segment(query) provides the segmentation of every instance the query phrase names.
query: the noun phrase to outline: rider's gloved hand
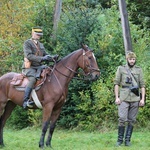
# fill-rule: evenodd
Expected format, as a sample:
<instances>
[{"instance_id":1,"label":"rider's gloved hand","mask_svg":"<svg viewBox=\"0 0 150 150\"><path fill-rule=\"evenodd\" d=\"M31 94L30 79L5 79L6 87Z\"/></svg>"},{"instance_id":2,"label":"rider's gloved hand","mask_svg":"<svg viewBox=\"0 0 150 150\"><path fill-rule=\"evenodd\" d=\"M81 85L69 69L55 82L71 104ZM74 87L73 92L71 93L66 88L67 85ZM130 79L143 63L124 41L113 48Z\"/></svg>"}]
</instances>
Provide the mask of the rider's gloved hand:
<instances>
[{"instance_id":1,"label":"rider's gloved hand","mask_svg":"<svg viewBox=\"0 0 150 150\"><path fill-rule=\"evenodd\" d=\"M49 61L53 58L49 55L44 55L46 56L43 56L41 61Z\"/></svg>"},{"instance_id":2,"label":"rider's gloved hand","mask_svg":"<svg viewBox=\"0 0 150 150\"><path fill-rule=\"evenodd\" d=\"M57 55L55 55L51 58L55 61L57 61L59 57L59 55L55 54Z\"/></svg>"}]
</instances>

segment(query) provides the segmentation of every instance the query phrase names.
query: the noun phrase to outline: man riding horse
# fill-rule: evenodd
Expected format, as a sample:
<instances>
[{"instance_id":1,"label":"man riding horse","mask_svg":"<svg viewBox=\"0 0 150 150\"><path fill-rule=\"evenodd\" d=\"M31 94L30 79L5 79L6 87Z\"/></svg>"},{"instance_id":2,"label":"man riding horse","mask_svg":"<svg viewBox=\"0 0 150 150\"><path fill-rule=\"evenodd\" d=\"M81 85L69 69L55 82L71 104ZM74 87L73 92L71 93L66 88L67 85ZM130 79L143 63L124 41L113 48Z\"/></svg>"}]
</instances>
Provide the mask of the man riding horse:
<instances>
[{"instance_id":1,"label":"man riding horse","mask_svg":"<svg viewBox=\"0 0 150 150\"><path fill-rule=\"evenodd\" d=\"M47 147L51 147L51 143L53 134L57 121L67 97L69 84L71 80L77 72L79 68L83 71L84 78L89 77L88 81L94 81L98 79L100 75L100 71L97 63L96 58L92 50L85 45L82 45L82 48L78 49L79 50L74 51L63 58L59 61L56 62L52 70L50 70L51 65L47 70L51 72L47 74L44 82L39 90L36 90L36 95L40 102L42 106L42 126L40 139L39 143L39 147L43 150L45 143ZM41 54L37 54L36 56L37 50L33 42L34 39L39 45L39 41L34 38L25 43L25 52L27 51L29 53L25 54L25 64L26 68L23 73L28 76L30 80L31 80L27 86L26 91L24 97L24 93L15 86L18 84L11 84L14 78L21 75L23 77L20 73L11 72L7 73L0 77L0 147L4 145L3 135L3 131L5 124L7 120L10 116L12 112L17 105L22 106L23 102L23 97L25 101L24 108L29 107L29 102L28 101L30 93L33 87L33 83L37 80L35 75L38 70L37 68L41 66L41 62L45 60L49 60L53 58L58 58L56 57L49 57L45 54L44 56L44 50L43 45L40 44L40 51L38 51L43 53ZM33 29L33 34L42 33L42 30L38 28L38 30ZM35 109L39 109L35 103L32 108ZM48 130L48 136L45 142L45 137ZM34 60L31 63L30 67L30 60ZM32 80L32 84L30 83ZM42 75L43 77L43 72Z\"/></svg>"},{"instance_id":2,"label":"man riding horse","mask_svg":"<svg viewBox=\"0 0 150 150\"><path fill-rule=\"evenodd\" d=\"M41 36L43 36L43 32L41 28L39 27L34 27L36 28L32 28L32 37L24 42L23 48L24 52L24 60L22 73L27 77L29 81L25 89L24 97L23 101L23 108L25 109L28 107L32 107L33 102L30 102L30 95L34 86L36 82L40 77L41 72L45 67L46 66L42 64L42 62L47 61L55 61L58 59L58 55L51 56L47 54L43 45L39 40L40 40Z\"/></svg>"}]
</instances>

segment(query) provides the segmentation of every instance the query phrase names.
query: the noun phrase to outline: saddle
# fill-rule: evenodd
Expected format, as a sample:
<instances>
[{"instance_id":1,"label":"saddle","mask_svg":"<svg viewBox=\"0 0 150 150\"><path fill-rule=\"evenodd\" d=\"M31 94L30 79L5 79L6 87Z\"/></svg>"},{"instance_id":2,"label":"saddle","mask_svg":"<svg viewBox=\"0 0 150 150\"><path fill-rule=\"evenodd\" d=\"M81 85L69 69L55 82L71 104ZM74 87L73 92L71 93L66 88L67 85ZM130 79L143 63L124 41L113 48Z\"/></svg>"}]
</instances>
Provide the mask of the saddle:
<instances>
[{"instance_id":1,"label":"saddle","mask_svg":"<svg viewBox=\"0 0 150 150\"><path fill-rule=\"evenodd\" d=\"M13 78L10 83L12 85L18 90L24 90L26 86L29 81L28 78L23 74L19 73L17 74L16 74ZM38 79L35 85L34 89L38 90L41 86L42 84L43 86L43 84L46 79L47 75L50 75L51 69L50 67L43 69L40 76L39 81Z\"/></svg>"}]
</instances>

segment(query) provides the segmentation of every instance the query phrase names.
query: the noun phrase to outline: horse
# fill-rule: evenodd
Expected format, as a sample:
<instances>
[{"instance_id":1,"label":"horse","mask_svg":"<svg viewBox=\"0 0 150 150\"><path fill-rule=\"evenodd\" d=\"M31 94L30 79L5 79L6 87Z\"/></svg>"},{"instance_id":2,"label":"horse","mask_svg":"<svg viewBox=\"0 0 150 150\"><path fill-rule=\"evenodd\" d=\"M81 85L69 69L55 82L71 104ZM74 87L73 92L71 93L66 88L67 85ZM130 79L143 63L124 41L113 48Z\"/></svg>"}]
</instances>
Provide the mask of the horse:
<instances>
[{"instance_id":1,"label":"horse","mask_svg":"<svg viewBox=\"0 0 150 150\"><path fill-rule=\"evenodd\" d=\"M42 121L42 129L40 138L39 145L40 148L44 148L45 144L46 144L47 147L52 147L51 144L52 136L56 125L57 119L58 119L61 112L62 107L65 102L67 96L69 83L74 76L77 72L80 67L84 74L85 76L90 74L90 80L94 81L98 79L100 76L100 70L99 70L97 62L93 52L87 45L81 45L83 46L79 49L74 51L61 59L55 63L53 68L49 74L47 74L46 78L43 85L42 85L40 89L36 91L38 98L42 105L43 114ZM22 107L24 91L19 91L11 84L10 84L12 80L18 73L13 72L9 72L0 77L0 146L2 147L4 146L3 135L3 130L7 119L8 119L12 112L14 108L18 105ZM48 129L49 127L49 131L47 139L45 143L45 136ZM35 105L33 109L39 109Z\"/></svg>"}]
</instances>

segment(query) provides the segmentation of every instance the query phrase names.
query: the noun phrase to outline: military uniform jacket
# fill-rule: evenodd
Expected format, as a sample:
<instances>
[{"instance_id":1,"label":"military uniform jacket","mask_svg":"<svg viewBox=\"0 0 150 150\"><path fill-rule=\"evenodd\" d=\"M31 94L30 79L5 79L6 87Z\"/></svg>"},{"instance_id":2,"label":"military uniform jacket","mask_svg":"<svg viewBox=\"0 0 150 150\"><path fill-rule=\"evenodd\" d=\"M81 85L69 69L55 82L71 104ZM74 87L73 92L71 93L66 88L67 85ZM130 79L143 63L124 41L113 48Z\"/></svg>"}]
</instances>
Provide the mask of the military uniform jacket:
<instances>
[{"instance_id":1,"label":"military uniform jacket","mask_svg":"<svg viewBox=\"0 0 150 150\"><path fill-rule=\"evenodd\" d=\"M121 101L126 101L131 102L140 101L140 96L136 96L133 92L131 92L130 88L122 88L125 87L131 87L132 85L131 83L127 83L127 78L130 78L131 77L127 70L127 69L132 73L135 78L135 81L132 77L132 84L133 82L134 86L138 86L140 88L145 87L145 85L143 77L143 73L141 68L137 66L133 66L131 69L128 65L123 65L125 66L119 66L117 70L116 75L114 82L115 85L119 85L120 87L119 96Z\"/></svg>"},{"instance_id":2,"label":"military uniform jacket","mask_svg":"<svg viewBox=\"0 0 150 150\"><path fill-rule=\"evenodd\" d=\"M35 76L37 69L41 67L42 65L41 61L43 56L47 55L47 54L43 45L43 44L38 41L37 44L33 42L35 41L31 40L33 39L29 39L25 41L24 44L23 49L24 53L24 57L26 57L31 63L31 67L29 69L25 69L24 64L24 62L22 67L23 69L22 71L24 75L29 76ZM36 46L36 44L38 46L38 50Z\"/></svg>"}]
</instances>

